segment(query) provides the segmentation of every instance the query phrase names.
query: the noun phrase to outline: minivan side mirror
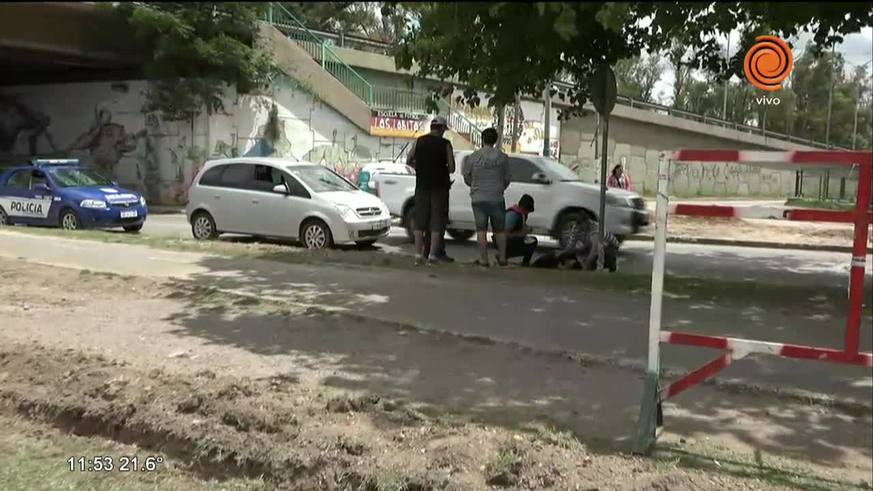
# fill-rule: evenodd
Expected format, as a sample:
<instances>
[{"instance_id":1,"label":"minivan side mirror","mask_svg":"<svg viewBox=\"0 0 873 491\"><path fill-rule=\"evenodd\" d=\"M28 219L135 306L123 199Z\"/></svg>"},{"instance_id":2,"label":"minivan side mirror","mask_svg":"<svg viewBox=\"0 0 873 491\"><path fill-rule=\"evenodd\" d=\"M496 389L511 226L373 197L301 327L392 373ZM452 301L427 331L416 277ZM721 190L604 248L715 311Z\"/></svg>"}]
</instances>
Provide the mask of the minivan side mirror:
<instances>
[{"instance_id":1,"label":"minivan side mirror","mask_svg":"<svg viewBox=\"0 0 873 491\"><path fill-rule=\"evenodd\" d=\"M290 194L287 185L283 183L284 184L279 184L274 186L272 190L276 193L283 194Z\"/></svg>"},{"instance_id":2,"label":"minivan side mirror","mask_svg":"<svg viewBox=\"0 0 873 491\"><path fill-rule=\"evenodd\" d=\"M551 182L547 175L545 173L541 172L537 172L533 174L531 178L534 183L543 184L550 184Z\"/></svg>"}]
</instances>

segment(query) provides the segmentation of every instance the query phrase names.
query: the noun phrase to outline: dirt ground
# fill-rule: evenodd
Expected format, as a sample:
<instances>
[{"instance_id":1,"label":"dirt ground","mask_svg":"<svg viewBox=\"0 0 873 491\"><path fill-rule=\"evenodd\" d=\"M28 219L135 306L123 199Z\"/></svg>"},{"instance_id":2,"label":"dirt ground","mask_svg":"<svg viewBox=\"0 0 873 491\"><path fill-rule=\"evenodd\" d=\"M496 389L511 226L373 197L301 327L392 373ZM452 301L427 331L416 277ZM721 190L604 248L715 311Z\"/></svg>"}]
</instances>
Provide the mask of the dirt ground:
<instances>
[{"instance_id":1,"label":"dirt ground","mask_svg":"<svg viewBox=\"0 0 873 491\"><path fill-rule=\"evenodd\" d=\"M642 490L755 489L871 489L870 414L850 415L822 407L792 404L758 395L726 394L704 387L695 396L710 402L728 398L750 411L720 409L715 416L690 415L688 405L666 408L677 429L663 436L659 451L650 459L625 454L628 441L598 436L629 433L636 414L609 415L623 384L639 379L616 368L589 366L497 343L486 343L298 310L293 307L191 288L184 283L109 275L0 260L0 335L5 341L0 349L0 489L341 489L345 490L612 489ZM96 476L60 472L70 455L161 455L165 464L152 474Z\"/></svg>"}]
</instances>

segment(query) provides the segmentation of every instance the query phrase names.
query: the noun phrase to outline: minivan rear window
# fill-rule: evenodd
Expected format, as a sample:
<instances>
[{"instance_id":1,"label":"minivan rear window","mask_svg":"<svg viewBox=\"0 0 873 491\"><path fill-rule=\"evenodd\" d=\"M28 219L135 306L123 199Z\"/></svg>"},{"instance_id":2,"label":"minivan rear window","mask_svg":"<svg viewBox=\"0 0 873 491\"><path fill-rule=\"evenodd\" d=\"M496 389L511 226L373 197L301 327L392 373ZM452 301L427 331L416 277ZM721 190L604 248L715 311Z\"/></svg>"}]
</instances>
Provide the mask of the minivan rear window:
<instances>
[{"instance_id":1,"label":"minivan rear window","mask_svg":"<svg viewBox=\"0 0 873 491\"><path fill-rule=\"evenodd\" d=\"M207 170L202 176L199 182L200 185L211 186L221 186L221 176L226 166L216 166Z\"/></svg>"}]
</instances>

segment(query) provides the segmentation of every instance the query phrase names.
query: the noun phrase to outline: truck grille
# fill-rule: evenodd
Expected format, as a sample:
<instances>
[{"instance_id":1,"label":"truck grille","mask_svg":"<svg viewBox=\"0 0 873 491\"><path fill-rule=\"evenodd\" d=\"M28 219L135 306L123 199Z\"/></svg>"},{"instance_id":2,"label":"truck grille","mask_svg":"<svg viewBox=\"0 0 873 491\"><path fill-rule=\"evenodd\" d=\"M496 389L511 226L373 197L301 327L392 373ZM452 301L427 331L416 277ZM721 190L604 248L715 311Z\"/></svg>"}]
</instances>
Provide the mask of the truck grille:
<instances>
[{"instance_id":1,"label":"truck grille","mask_svg":"<svg viewBox=\"0 0 873 491\"><path fill-rule=\"evenodd\" d=\"M357 214L362 217L368 217L379 216L381 213L381 209L377 207L367 207L363 208L359 208L355 210Z\"/></svg>"}]
</instances>

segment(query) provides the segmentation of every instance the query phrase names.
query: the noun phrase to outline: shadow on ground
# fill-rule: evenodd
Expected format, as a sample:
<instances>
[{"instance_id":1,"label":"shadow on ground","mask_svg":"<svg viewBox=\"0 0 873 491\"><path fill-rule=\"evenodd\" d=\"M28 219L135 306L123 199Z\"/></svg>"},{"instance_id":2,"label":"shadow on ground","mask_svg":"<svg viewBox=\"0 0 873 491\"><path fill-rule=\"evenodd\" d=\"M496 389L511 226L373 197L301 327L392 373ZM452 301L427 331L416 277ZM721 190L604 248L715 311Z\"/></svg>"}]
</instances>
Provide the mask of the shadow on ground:
<instances>
[{"instance_id":1,"label":"shadow on ground","mask_svg":"<svg viewBox=\"0 0 873 491\"><path fill-rule=\"evenodd\" d=\"M291 280L289 270L265 271L259 268L231 271L210 259L205 265L215 272L195 279L198 284L241 291L263 291L264 295L339 309L358 314L389 310L432 319L425 326L479 336L478 342L444 333L407 329L375 321L302 309L272 312L255 296L240 314L217 295L212 305L198 293L181 297L190 303L185 312L168 320L178 327L174 334L199 338L266 356L283 356L291 358L285 376L298 377L302 372L317 373L324 386L406 400L433 414L447 411L487 423L522 429L537 421L573 431L589 444L606 451L627 449L637 415L642 381L637 372L602 366L585 366L558 355L537 353L505 343L484 341L489 338L549 349L563 349L626 355L644 350L643 321L648 310L632 311L625 297L606 303L593 292L561 290L520 293L521 301L502 299L510 287L518 293L519 285L489 282L491 306L506 315L499 324L476 310L482 305L477 282L469 278L453 288L453 298L429 301L430 310L409 304L411 298L446 290L445 280L432 273L399 273L396 278L378 272L381 282L374 282L372 272L357 280L354 268L345 268L344 281L331 281L329 267L297 268ZM668 430L689 439L701 440L715 436L747 449L834 465L873 458L869 416L854 418L835 411L759 395L719 391L711 387L696 387L667 407ZM755 359L754 370L785 374L797 368L775 358ZM742 325L759 330L769 325L765 312L734 312L734 319L748 318ZM857 382L859 377L821 372L819 384ZM379 289L383 281L392 284L396 291L389 295ZM556 305L556 312L536 311L538 305ZM559 317L572 307L575 323ZM804 335L815 335L817 327L811 324ZM577 315L596 307L599 314ZM356 282L369 281L371 294L364 287ZM686 308L697 304L685 299Z\"/></svg>"}]
</instances>

